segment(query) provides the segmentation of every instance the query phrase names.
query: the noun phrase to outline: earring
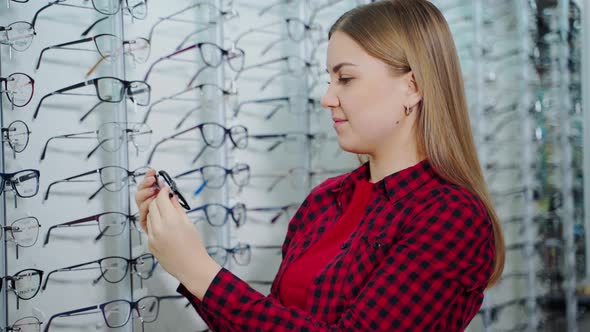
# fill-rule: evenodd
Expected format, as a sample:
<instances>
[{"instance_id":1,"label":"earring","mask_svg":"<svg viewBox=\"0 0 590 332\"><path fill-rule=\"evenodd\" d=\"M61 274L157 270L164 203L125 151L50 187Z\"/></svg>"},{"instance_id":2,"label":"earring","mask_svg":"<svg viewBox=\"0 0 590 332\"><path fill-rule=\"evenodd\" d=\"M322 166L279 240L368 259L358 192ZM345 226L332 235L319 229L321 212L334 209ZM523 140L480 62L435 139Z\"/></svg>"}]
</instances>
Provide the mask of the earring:
<instances>
[{"instance_id":1,"label":"earring","mask_svg":"<svg viewBox=\"0 0 590 332\"><path fill-rule=\"evenodd\" d=\"M412 111L408 105L406 105L405 110L405 115L408 116L410 115Z\"/></svg>"}]
</instances>

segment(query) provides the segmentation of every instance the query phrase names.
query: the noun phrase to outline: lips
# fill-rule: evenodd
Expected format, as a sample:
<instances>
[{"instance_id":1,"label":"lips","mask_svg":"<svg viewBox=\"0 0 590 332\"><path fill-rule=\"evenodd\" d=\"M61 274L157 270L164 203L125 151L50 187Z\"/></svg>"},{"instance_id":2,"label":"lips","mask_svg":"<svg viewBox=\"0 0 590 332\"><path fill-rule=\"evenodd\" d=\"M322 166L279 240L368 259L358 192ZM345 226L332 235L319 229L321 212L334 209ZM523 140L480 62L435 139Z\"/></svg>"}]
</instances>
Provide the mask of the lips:
<instances>
[{"instance_id":1,"label":"lips","mask_svg":"<svg viewBox=\"0 0 590 332\"><path fill-rule=\"evenodd\" d=\"M334 123L339 123L348 121L346 119L334 118L333 119Z\"/></svg>"}]
</instances>

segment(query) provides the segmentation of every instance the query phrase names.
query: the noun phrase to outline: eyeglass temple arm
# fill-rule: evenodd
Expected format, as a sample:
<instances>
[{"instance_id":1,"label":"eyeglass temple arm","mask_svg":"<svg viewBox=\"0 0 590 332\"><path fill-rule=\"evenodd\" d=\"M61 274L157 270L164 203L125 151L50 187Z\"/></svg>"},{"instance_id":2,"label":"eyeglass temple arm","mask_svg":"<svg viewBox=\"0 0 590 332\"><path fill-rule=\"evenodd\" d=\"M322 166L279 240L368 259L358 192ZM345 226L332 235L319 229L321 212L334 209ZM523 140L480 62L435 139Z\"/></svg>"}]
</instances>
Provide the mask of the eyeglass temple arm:
<instances>
[{"instance_id":1,"label":"eyeglass temple arm","mask_svg":"<svg viewBox=\"0 0 590 332\"><path fill-rule=\"evenodd\" d=\"M155 66L158 63L175 56L181 53L195 48L200 47L200 45L198 44L194 44L179 50L178 50L167 55L163 56L159 58L151 64L148 70L144 76L143 81L147 81L149 75Z\"/></svg>"},{"instance_id":2,"label":"eyeglass temple arm","mask_svg":"<svg viewBox=\"0 0 590 332\"><path fill-rule=\"evenodd\" d=\"M87 154L86 159L89 159L98 149L100 147L105 143L111 140L114 140L111 138L107 138L100 141L99 142L91 151Z\"/></svg>"},{"instance_id":3,"label":"eyeglass temple arm","mask_svg":"<svg viewBox=\"0 0 590 332\"><path fill-rule=\"evenodd\" d=\"M270 42L266 47L264 47L260 54L263 56L267 54L273 47L280 43L288 39L286 39L282 36L281 36L275 40Z\"/></svg>"},{"instance_id":4,"label":"eyeglass temple arm","mask_svg":"<svg viewBox=\"0 0 590 332\"><path fill-rule=\"evenodd\" d=\"M234 41L234 45L237 45L242 38L249 34L256 32L262 32L274 34L278 34L277 33L276 31L270 31L264 30L267 28L275 25L282 24L286 21L284 20L279 20L281 21L272 22L262 26L249 29L244 32L237 37Z\"/></svg>"},{"instance_id":5,"label":"eyeglass temple arm","mask_svg":"<svg viewBox=\"0 0 590 332\"><path fill-rule=\"evenodd\" d=\"M191 37L200 33L204 31L206 31L210 29L218 23L214 21L209 21L208 23L209 25L203 28L199 29L198 29L188 34L179 44L175 49L176 50L180 50L183 46L184 48L185 43L189 41L190 37Z\"/></svg>"},{"instance_id":6,"label":"eyeglass temple arm","mask_svg":"<svg viewBox=\"0 0 590 332\"><path fill-rule=\"evenodd\" d=\"M45 290L49 279L51 275L57 272L67 272L77 270L90 270L88 269L77 269L80 267L88 265L95 263L98 263L99 260L95 260L87 262L78 264L57 269L52 271L48 273L44 281L42 288L42 290ZM96 269L94 268L89 268L92 269Z\"/></svg>"},{"instance_id":7,"label":"eyeglass temple arm","mask_svg":"<svg viewBox=\"0 0 590 332\"><path fill-rule=\"evenodd\" d=\"M198 128L202 126L202 124L200 124L195 126L185 129L170 136L162 138L162 139L155 144L149 155L147 162L148 166L151 162L154 154L158 146L169 140L171 140L181 135L191 131Z\"/></svg>"},{"instance_id":8,"label":"eyeglass temple arm","mask_svg":"<svg viewBox=\"0 0 590 332\"><path fill-rule=\"evenodd\" d=\"M208 65L205 65L198 69L198 71L191 78L187 85L187 88L191 87L194 82L200 74L201 73L206 69L209 68L213 68Z\"/></svg>"},{"instance_id":9,"label":"eyeglass temple arm","mask_svg":"<svg viewBox=\"0 0 590 332\"><path fill-rule=\"evenodd\" d=\"M42 7L35 13L33 18L31 22L31 26L32 26L34 30L36 23L37 19L39 14L46 9L54 5L55 4L59 4L57 3L62 2L66 0L55 0L57 1L50 2L46 5Z\"/></svg>"},{"instance_id":10,"label":"eyeglass temple arm","mask_svg":"<svg viewBox=\"0 0 590 332\"><path fill-rule=\"evenodd\" d=\"M276 97L274 98L268 98L260 99L248 100L240 102L234 111L234 116L235 118L238 114L243 105L259 103L265 103L277 101L289 101L290 97Z\"/></svg>"},{"instance_id":11,"label":"eyeglass temple arm","mask_svg":"<svg viewBox=\"0 0 590 332\"><path fill-rule=\"evenodd\" d=\"M94 193L89 196L88 200L92 200L97 195L104 189L107 187L105 186L113 183L115 182L111 181L106 184L102 184L101 182L101 185Z\"/></svg>"},{"instance_id":12,"label":"eyeglass temple arm","mask_svg":"<svg viewBox=\"0 0 590 332\"><path fill-rule=\"evenodd\" d=\"M105 189L107 185L114 183L116 183L113 181L107 182L109 183L103 184L101 181L101 185L98 190L94 192L91 196L89 196L88 200L92 200L97 194L101 192L101 190ZM127 176L133 176L133 179L135 179L134 176L146 175L144 174L146 173L141 173L135 174L135 171L132 172L128 171L127 172ZM101 235L95 239L96 242L99 238L100 240Z\"/></svg>"},{"instance_id":13,"label":"eyeglass temple arm","mask_svg":"<svg viewBox=\"0 0 590 332\"><path fill-rule=\"evenodd\" d=\"M37 64L35 70L39 69L42 57L47 50L60 48L66 46L78 44L83 43L94 40L96 38L94 37L87 37L89 38L85 38L72 41L45 47L40 53Z\"/></svg>"},{"instance_id":14,"label":"eyeglass temple arm","mask_svg":"<svg viewBox=\"0 0 590 332\"><path fill-rule=\"evenodd\" d=\"M197 172L201 172L202 171L202 167L200 167L198 168L192 169L179 174L173 177L174 179L183 177L190 174Z\"/></svg>"},{"instance_id":15,"label":"eyeglass temple arm","mask_svg":"<svg viewBox=\"0 0 590 332\"><path fill-rule=\"evenodd\" d=\"M44 241L44 246L48 243L51 231L56 228L60 228L69 227L79 224L91 221L95 221L98 222L98 218L102 215L103 215L110 212L104 212L106 213L102 213L91 216L76 220L60 224L54 225L49 228Z\"/></svg>"},{"instance_id":16,"label":"eyeglass temple arm","mask_svg":"<svg viewBox=\"0 0 590 332\"><path fill-rule=\"evenodd\" d=\"M81 33L81 37L85 37L97 24L109 18L109 16L106 16L97 20L93 23L85 30Z\"/></svg>"},{"instance_id":17,"label":"eyeglass temple arm","mask_svg":"<svg viewBox=\"0 0 590 332\"><path fill-rule=\"evenodd\" d=\"M150 114L153 110L155 106L164 102L168 100L171 100L183 94L195 89L199 89L203 87L205 85L203 84L199 84L199 85L192 87L188 87L180 91L169 96L165 96L154 102L149 106L146 112L142 121L143 124L147 123L148 118Z\"/></svg>"},{"instance_id":18,"label":"eyeglass temple arm","mask_svg":"<svg viewBox=\"0 0 590 332\"><path fill-rule=\"evenodd\" d=\"M267 189L267 192L272 192L279 183L287 177L286 175L278 175L276 180L273 182L271 184Z\"/></svg>"},{"instance_id":19,"label":"eyeglass temple arm","mask_svg":"<svg viewBox=\"0 0 590 332\"><path fill-rule=\"evenodd\" d=\"M48 187L44 197L44 201L46 201L48 197L51 187L56 184L64 182L68 182L76 178L81 177L95 173L99 173L100 171L100 169L95 169L97 170L90 171L80 174L76 175L60 180L55 181L51 183Z\"/></svg>"},{"instance_id":20,"label":"eyeglass temple arm","mask_svg":"<svg viewBox=\"0 0 590 332\"><path fill-rule=\"evenodd\" d=\"M175 129L179 129L186 121L190 115L199 110L202 109L203 105L204 104L199 104L199 105L195 107L190 109L182 118L175 127Z\"/></svg>"},{"instance_id":21,"label":"eyeglass temple arm","mask_svg":"<svg viewBox=\"0 0 590 332\"><path fill-rule=\"evenodd\" d=\"M243 68L241 72L252 69L257 68L263 67L267 65L276 63L288 60L289 56L284 56L279 58L271 60L249 66Z\"/></svg>"},{"instance_id":22,"label":"eyeglass temple arm","mask_svg":"<svg viewBox=\"0 0 590 332\"><path fill-rule=\"evenodd\" d=\"M148 165L151 164L152 160L158 146L162 144L168 140L170 138L164 138L162 139L156 143L150 152L149 157L148 155L147 163Z\"/></svg>"},{"instance_id":23,"label":"eyeglass temple arm","mask_svg":"<svg viewBox=\"0 0 590 332\"><path fill-rule=\"evenodd\" d=\"M53 320L59 317L67 317L75 315L84 314L91 314L91 312L86 312L89 311L97 309L100 309L98 305L93 305L95 306L91 306L74 310L56 314L55 314L49 318L43 332L48 332L49 330L50 325Z\"/></svg>"},{"instance_id":24,"label":"eyeglass temple arm","mask_svg":"<svg viewBox=\"0 0 590 332\"><path fill-rule=\"evenodd\" d=\"M82 123L88 115L98 108L98 107L104 103L103 101L99 101L99 102L95 104L92 108L79 119L79 122Z\"/></svg>"},{"instance_id":25,"label":"eyeglass temple arm","mask_svg":"<svg viewBox=\"0 0 590 332\"><path fill-rule=\"evenodd\" d=\"M281 144L287 139L288 134L284 133L286 134L267 134L249 135L249 138L259 139L263 140L268 139L279 139L278 141L273 144L266 150L269 151L269 152L273 150Z\"/></svg>"},{"instance_id":26,"label":"eyeglass temple arm","mask_svg":"<svg viewBox=\"0 0 590 332\"><path fill-rule=\"evenodd\" d=\"M207 150L208 146L206 143L204 146L203 144L203 146L199 152L192 161L191 163L193 164L196 163L197 160L201 157L203 153Z\"/></svg>"},{"instance_id":27,"label":"eyeglass temple arm","mask_svg":"<svg viewBox=\"0 0 590 332\"><path fill-rule=\"evenodd\" d=\"M49 97L56 94L60 94L64 92L82 87L92 84L95 84L97 78L83 82L78 83L55 91L45 95L40 100L33 116L33 120L36 119L43 101L48 97Z\"/></svg>"},{"instance_id":28,"label":"eyeglass temple arm","mask_svg":"<svg viewBox=\"0 0 590 332\"><path fill-rule=\"evenodd\" d=\"M43 161L45 157L49 142L53 140L54 139L77 138L84 139L91 139L95 137L75 137L77 136L93 134L98 133L95 131L87 131L89 132L76 133L61 135L50 137L46 142L42 151L41 158L40 156L40 161Z\"/></svg>"},{"instance_id":29,"label":"eyeglass temple arm","mask_svg":"<svg viewBox=\"0 0 590 332\"><path fill-rule=\"evenodd\" d=\"M164 22L193 8L200 6L204 4L209 4L206 2L198 2L182 9L169 15L164 17L160 17L156 23L154 23L150 29L148 36L148 40L150 40L151 41L156 27L163 22Z\"/></svg>"}]
</instances>

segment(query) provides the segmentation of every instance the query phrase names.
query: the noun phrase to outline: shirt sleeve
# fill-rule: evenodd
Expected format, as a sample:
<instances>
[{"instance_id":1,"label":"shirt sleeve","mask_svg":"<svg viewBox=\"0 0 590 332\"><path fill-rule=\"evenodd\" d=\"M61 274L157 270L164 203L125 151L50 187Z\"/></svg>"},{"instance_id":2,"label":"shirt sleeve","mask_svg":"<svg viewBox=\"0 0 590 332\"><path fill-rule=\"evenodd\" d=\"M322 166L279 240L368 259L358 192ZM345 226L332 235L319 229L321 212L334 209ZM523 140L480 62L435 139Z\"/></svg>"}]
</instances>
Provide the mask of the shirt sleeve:
<instances>
[{"instance_id":1,"label":"shirt sleeve","mask_svg":"<svg viewBox=\"0 0 590 332\"><path fill-rule=\"evenodd\" d=\"M228 320L221 319L216 315L204 310L202 301L192 294L190 292L182 283L177 287L176 291L186 297L202 319L212 331L235 331L228 324ZM298 230L301 229L301 225L308 207L310 198L312 195L310 194L302 203L289 223L287 233L282 248L282 258L284 259L285 256L290 244ZM276 279L272 283L271 292L268 298L274 298L278 299L277 284L278 280ZM240 282L245 283L244 281L240 280Z\"/></svg>"},{"instance_id":2,"label":"shirt sleeve","mask_svg":"<svg viewBox=\"0 0 590 332\"><path fill-rule=\"evenodd\" d=\"M204 296L201 305L202 311L216 320L224 321L231 327L231 331L402 331L433 331L441 321L447 318L450 309L460 296L470 296L471 300L465 302L464 312L458 314L464 321L461 330L475 314L481 305L482 295L493 269L494 246L492 226L489 219L483 209L466 200L444 200L439 197L436 202L429 205L415 218L403 226L403 233L389 249L387 254L376 267L354 300L336 323L332 324L317 320L310 314L297 308L283 306L277 299L264 296L224 268L219 271ZM184 296L192 297L187 291Z\"/></svg>"}]
</instances>

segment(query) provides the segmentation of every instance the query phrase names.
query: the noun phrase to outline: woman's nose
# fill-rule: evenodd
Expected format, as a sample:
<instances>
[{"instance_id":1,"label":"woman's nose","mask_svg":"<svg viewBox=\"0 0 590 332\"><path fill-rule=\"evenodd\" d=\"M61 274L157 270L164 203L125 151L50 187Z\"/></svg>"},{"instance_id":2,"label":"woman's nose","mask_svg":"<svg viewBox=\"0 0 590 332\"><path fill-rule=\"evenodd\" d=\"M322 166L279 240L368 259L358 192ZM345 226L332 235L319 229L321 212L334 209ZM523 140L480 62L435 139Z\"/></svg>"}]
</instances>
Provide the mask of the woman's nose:
<instances>
[{"instance_id":1,"label":"woman's nose","mask_svg":"<svg viewBox=\"0 0 590 332\"><path fill-rule=\"evenodd\" d=\"M331 86L332 85L328 85L328 88L320 100L320 102L323 108L327 109L331 109L339 106L339 99L337 95L332 91Z\"/></svg>"}]
</instances>

